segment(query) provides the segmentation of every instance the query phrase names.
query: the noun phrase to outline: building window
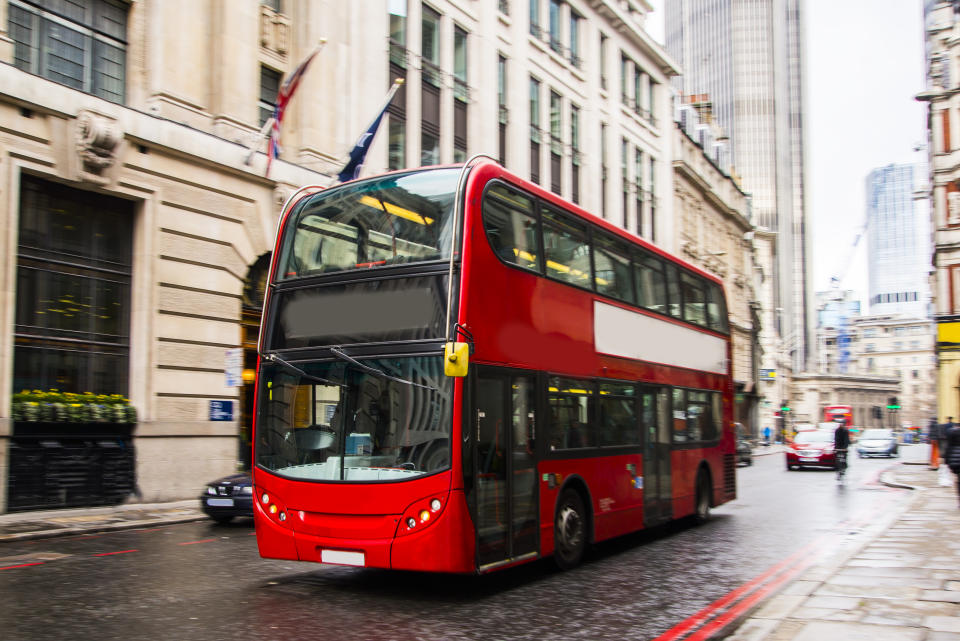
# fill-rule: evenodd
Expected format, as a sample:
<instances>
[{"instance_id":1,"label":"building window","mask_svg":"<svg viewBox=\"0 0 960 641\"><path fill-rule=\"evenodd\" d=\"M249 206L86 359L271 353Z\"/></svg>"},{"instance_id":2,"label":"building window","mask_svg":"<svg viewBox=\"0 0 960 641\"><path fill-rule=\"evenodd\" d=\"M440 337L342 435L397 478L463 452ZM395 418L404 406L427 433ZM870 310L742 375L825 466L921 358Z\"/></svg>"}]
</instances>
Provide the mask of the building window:
<instances>
[{"instance_id":1,"label":"building window","mask_svg":"<svg viewBox=\"0 0 960 641\"><path fill-rule=\"evenodd\" d=\"M406 42L407 8L406 0L389 0L388 4L389 20L389 51L390 63L398 66L402 68L406 68Z\"/></svg>"},{"instance_id":2,"label":"building window","mask_svg":"<svg viewBox=\"0 0 960 641\"><path fill-rule=\"evenodd\" d=\"M499 131L498 150L499 154L498 159L501 165L506 165L507 128L509 114L507 104L507 60L501 53L498 57L498 127Z\"/></svg>"},{"instance_id":3,"label":"building window","mask_svg":"<svg viewBox=\"0 0 960 641\"><path fill-rule=\"evenodd\" d=\"M421 153L420 166L440 164L440 93L441 75L439 65L439 50L440 14L426 5L422 6L421 34L422 77L421 88Z\"/></svg>"},{"instance_id":4,"label":"building window","mask_svg":"<svg viewBox=\"0 0 960 641\"><path fill-rule=\"evenodd\" d=\"M633 97L634 95L633 108L634 112L639 115L641 114L642 77L643 75L639 66L635 62L633 65Z\"/></svg>"},{"instance_id":5,"label":"building window","mask_svg":"<svg viewBox=\"0 0 960 641\"><path fill-rule=\"evenodd\" d=\"M261 0L260 4L268 7L274 10L275 12L280 13L282 12L282 0Z\"/></svg>"},{"instance_id":6,"label":"building window","mask_svg":"<svg viewBox=\"0 0 960 641\"><path fill-rule=\"evenodd\" d=\"M575 204L579 204L580 198L579 190L580 158L581 155L579 141L580 117L579 119L580 110L578 106L571 104L570 111L570 130L572 154L572 170L571 199Z\"/></svg>"},{"instance_id":7,"label":"building window","mask_svg":"<svg viewBox=\"0 0 960 641\"><path fill-rule=\"evenodd\" d=\"M647 98L648 108L647 115L650 122L655 126L657 121L655 104L656 94L656 83L648 75Z\"/></svg>"},{"instance_id":8,"label":"building window","mask_svg":"<svg viewBox=\"0 0 960 641\"><path fill-rule=\"evenodd\" d=\"M505 16L509 16L510 10L509 0L498 0L498 11Z\"/></svg>"},{"instance_id":9,"label":"building window","mask_svg":"<svg viewBox=\"0 0 960 641\"><path fill-rule=\"evenodd\" d=\"M608 87L606 70L608 42L608 37L601 33L600 35L599 56L599 71L600 85L601 89L606 90Z\"/></svg>"},{"instance_id":10,"label":"building window","mask_svg":"<svg viewBox=\"0 0 960 641\"><path fill-rule=\"evenodd\" d=\"M639 148L635 150L635 173L637 180L635 198L636 218L635 233L639 236L643 236L644 227L643 222L643 197L642 180L644 165L643 159L644 159L643 153Z\"/></svg>"},{"instance_id":11,"label":"building window","mask_svg":"<svg viewBox=\"0 0 960 641\"><path fill-rule=\"evenodd\" d=\"M625 230L630 228L628 216L629 208L629 169L628 165L629 151L629 143L624 137L621 141L621 166L622 188L622 226Z\"/></svg>"},{"instance_id":12,"label":"building window","mask_svg":"<svg viewBox=\"0 0 960 641\"><path fill-rule=\"evenodd\" d=\"M539 38L541 31L540 26L540 15L539 4L540 0L529 0L529 33L533 36Z\"/></svg>"},{"instance_id":13,"label":"building window","mask_svg":"<svg viewBox=\"0 0 960 641\"><path fill-rule=\"evenodd\" d=\"M580 49L579 45L580 39L580 28L582 17L571 9L569 23L569 59L572 65L578 68L582 67L581 66Z\"/></svg>"},{"instance_id":14,"label":"building window","mask_svg":"<svg viewBox=\"0 0 960 641\"><path fill-rule=\"evenodd\" d=\"M530 120L530 138L531 142L530 153L530 178L532 182L539 184L540 180L540 144L541 140L540 123L540 103L539 99L540 89L540 81L531 76L530 81L530 91L529 100L530 112L529 116Z\"/></svg>"},{"instance_id":15,"label":"building window","mask_svg":"<svg viewBox=\"0 0 960 641\"><path fill-rule=\"evenodd\" d=\"M620 74L621 86L621 102L624 106L629 104L628 87L628 60L626 56L622 55L621 56Z\"/></svg>"},{"instance_id":16,"label":"building window","mask_svg":"<svg viewBox=\"0 0 960 641\"><path fill-rule=\"evenodd\" d=\"M441 78L440 67L440 48L439 44L440 28L440 14L424 4L422 12L421 41L421 55L423 63L423 81L439 87Z\"/></svg>"},{"instance_id":17,"label":"building window","mask_svg":"<svg viewBox=\"0 0 960 641\"><path fill-rule=\"evenodd\" d=\"M656 160L651 156L649 156L649 212L650 238L651 242L656 242L657 238L656 231L656 208L657 204L656 191Z\"/></svg>"},{"instance_id":18,"label":"building window","mask_svg":"<svg viewBox=\"0 0 960 641\"><path fill-rule=\"evenodd\" d=\"M391 86L397 78L406 79L407 71L406 45L407 9L407 0L388 0L389 22L389 48L388 79ZM407 167L406 153L407 151L406 84L401 84L394 95L387 109L388 121L388 169L395 170Z\"/></svg>"},{"instance_id":19,"label":"building window","mask_svg":"<svg viewBox=\"0 0 960 641\"><path fill-rule=\"evenodd\" d=\"M127 395L128 391L133 205L129 201L73 189L24 175L21 185L17 269L17 297L15 317L14 390L54 388L66 392Z\"/></svg>"},{"instance_id":20,"label":"building window","mask_svg":"<svg viewBox=\"0 0 960 641\"><path fill-rule=\"evenodd\" d=\"M600 129L600 134L601 156L600 160L601 166L601 185L600 196L601 200L600 209L602 218L607 218L607 191L608 171L607 156L608 158L607 147L607 125L601 122Z\"/></svg>"},{"instance_id":21,"label":"building window","mask_svg":"<svg viewBox=\"0 0 960 641\"><path fill-rule=\"evenodd\" d=\"M261 127L272 117L274 112L281 79L281 74L274 70L261 65L260 84L259 117L259 124Z\"/></svg>"},{"instance_id":22,"label":"building window","mask_svg":"<svg viewBox=\"0 0 960 641\"><path fill-rule=\"evenodd\" d=\"M550 122L551 188L553 192L559 195L562 189L562 182L561 178L562 170L562 97L554 91L550 91Z\"/></svg>"},{"instance_id":23,"label":"building window","mask_svg":"<svg viewBox=\"0 0 960 641\"><path fill-rule=\"evenodd\" d=\"M125 95L126 34L128 4L114 0L91 0L81 3L77 2L43 3L58 7L56 13L16 0L10 0L8 7L9 19L9 34L14 42L14 64L19 69L114 102L123 103Z\"/></svg>"},{"instance_id":24,"label":"building window","mask_svg":"<svg viewBox=\"0 0 960 641\"><path fill-rule=\"evenodd\" d=\"M558 53L562 53L562 47L560 30L561 18L561 9L559 0L549 0L549 34L550 46L552 50Z\"/></svg>"},{"instance_id":25,"label":"building window","mask_svg":"<svg viewBox=\"0 0 960 641\"><path fill-rule=\"evenodd\" d=\"M465 162L467 158L467 103L468 97L467 64L468 43L467 32L459 27L455 27L454 34L454 162Z\"/></svg>"}]
</instances>

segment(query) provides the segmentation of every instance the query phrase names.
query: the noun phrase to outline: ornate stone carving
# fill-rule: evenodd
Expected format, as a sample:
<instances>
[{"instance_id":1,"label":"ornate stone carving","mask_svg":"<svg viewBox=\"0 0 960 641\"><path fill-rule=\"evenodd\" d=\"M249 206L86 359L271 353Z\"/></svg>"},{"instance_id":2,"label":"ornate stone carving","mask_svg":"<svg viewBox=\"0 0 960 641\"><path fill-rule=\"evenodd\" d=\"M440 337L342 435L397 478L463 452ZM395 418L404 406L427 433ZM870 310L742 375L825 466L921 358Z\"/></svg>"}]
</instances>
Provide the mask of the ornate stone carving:
<instances>
[{"instance_id":1,"label":"ornate stone carving","mask_svg":"<svg viewBox=\"0 0 960 641\"><path fill-rule=\"evenodd\" d=\"M124 135L115 121L102 115L87 111L81 111L78 115L76 127L76 148L79 159L79 176L81 180L103 183L109 181L105 171L115 164L120 144Z\"/></svg>"}]
</instances>

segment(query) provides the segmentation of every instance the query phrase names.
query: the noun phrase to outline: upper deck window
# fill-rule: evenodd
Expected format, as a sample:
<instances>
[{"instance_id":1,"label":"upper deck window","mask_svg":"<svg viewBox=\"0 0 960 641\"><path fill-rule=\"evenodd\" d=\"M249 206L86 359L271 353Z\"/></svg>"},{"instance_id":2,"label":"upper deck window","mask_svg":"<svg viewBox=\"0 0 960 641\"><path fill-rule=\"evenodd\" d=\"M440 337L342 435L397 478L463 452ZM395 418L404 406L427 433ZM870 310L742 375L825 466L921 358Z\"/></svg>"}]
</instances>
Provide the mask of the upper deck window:
<instances>
[{"instance_id":1,"label":"upper deck window","mask_svg":"<svg viewBox=\"0 0 960 641\"><path fill-rule=\"evenodd\" d=\"M385 176L351 184L314 195L307 199L292 212L286 224L279 255L277 281L317 274L449 258L454 195L460 169L452 168Z\"/></svg>"}]
</instances>

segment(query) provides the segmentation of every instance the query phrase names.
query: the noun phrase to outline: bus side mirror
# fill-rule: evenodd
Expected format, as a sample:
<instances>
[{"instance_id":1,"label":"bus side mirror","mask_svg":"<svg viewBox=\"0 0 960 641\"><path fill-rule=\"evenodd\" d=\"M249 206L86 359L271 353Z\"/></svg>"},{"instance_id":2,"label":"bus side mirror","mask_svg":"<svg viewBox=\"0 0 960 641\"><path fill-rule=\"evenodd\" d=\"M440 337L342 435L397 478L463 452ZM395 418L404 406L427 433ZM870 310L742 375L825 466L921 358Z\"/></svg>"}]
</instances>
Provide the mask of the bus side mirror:
<instances>
[{"instance_id":1,"label":"bus side mirror","mask_svg":"<svg viewBox=\"0 0 960 641\"><path fill-rule=\"evenodd\" d=\"M444 372L447 377L465 377L468 371L470 346L467 342L447 342L444 348Z\"/></svg>"}]
</instances>

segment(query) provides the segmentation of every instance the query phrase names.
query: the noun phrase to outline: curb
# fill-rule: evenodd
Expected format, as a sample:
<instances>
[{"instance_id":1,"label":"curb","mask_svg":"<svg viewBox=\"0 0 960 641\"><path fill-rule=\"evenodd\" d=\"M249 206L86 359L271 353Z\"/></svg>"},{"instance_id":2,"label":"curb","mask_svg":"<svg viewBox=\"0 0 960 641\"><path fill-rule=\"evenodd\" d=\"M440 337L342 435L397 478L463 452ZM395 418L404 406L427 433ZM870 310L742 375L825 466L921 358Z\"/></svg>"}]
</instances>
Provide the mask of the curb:
<instances>
[{"instance_id":1,"label":"curb","mask_svg":"<svg viewBox=\"0 0 960 641\"><path fill-rule=\"evenodd\" d=\"M811 577L810 572L818 571L828 577L836 573L850 559L882 536L899 515L906 513L919 494L912 496L896 516L890 517L885 525L871 535L842 551L832 558L827 559L828 563L809 567L799 574L785 583L754 606L726 626L715 632L711 638L720 639L731 639L735 641L760 641L768 638L767 630L758 629L753 631L744 630L744 634L739 634L742 627L762 608L773 599L782 594L797 581L816 581L821 584L824 579L815 579ZM892 478L896 466L892 466L880 474L880 482L887 486L901 489L916 490L921 488L898 482Z\"/></svg>"},{"instance_id":2,"label":"curb","mask_svg":"<svg viewBox=\"0 0 960 641\"><path fill-rule=\"evenodd\" d=\"M46 539L89 534L164 526L203 520L208 517L202 514L171 517L160 519L147 519L83 526L75 526L44 530L40 530L9 534L0 534L0 542L11 542Z\"/></svg>"}]
</instances>

